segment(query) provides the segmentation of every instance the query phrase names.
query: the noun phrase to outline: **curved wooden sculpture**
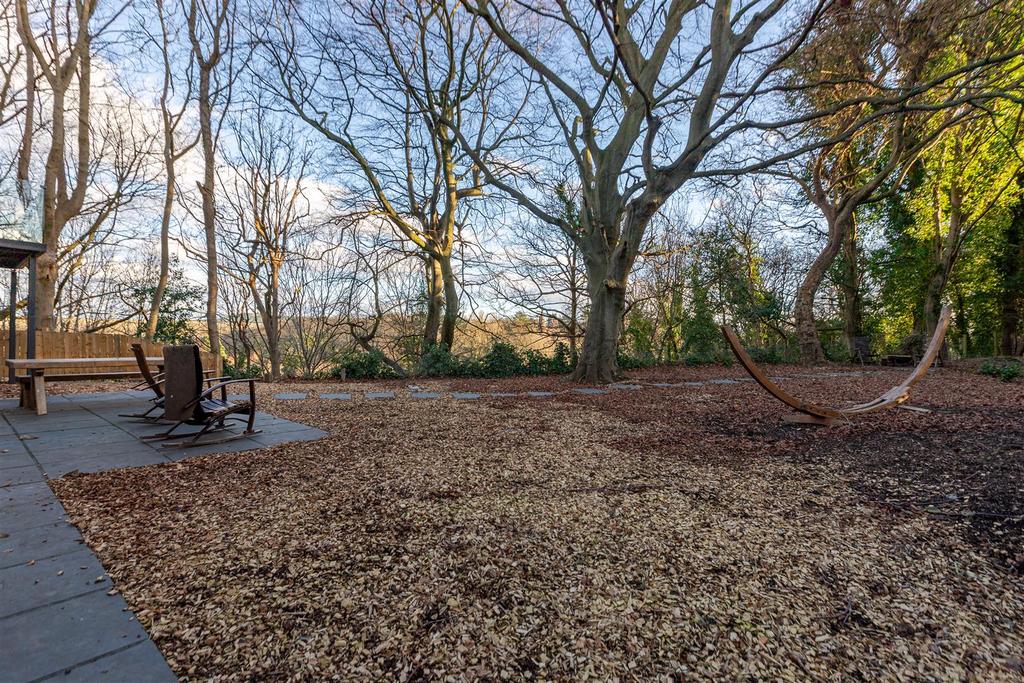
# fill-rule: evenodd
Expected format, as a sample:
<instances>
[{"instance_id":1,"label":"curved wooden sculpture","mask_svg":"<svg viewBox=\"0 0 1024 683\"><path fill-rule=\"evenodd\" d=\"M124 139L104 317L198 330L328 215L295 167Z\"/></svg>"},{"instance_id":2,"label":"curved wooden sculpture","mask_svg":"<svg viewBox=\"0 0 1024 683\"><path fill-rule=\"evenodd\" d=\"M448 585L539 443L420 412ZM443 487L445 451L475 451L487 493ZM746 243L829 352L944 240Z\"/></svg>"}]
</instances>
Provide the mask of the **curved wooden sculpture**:
<instances>
[{"instance_id":1,"label":"curved wooden sculpture","mask_svg":"<svg viewBox=\"0 0 1024 683\"><path fill-rule=\"evenodd\" d=\"M750 375L768 392L797 411L798 415L784 417L789 421L817 424L831 424L837 419L850 418L859 415L899 405L907 400L913 386L921 379L938 356L950 321L951 311L950 307L944 307L934 334L923 356L911 374L901 383L873 400L843 408L834 408L813 403L797 398L769 379L755 363L742 345L734 330L729 325L723 325L722 330L735 355Z\"/></svg>"}]
</instances>

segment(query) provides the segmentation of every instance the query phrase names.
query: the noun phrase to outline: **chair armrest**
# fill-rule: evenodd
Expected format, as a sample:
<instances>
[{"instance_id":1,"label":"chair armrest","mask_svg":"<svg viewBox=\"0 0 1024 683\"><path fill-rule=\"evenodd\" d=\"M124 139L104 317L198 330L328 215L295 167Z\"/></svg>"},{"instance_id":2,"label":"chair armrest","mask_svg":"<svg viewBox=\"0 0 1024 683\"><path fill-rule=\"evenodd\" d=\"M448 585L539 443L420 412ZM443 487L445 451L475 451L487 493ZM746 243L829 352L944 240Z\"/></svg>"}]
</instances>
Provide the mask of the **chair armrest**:
<instances>
[{"instance_id":1,"label":"chair armrest","mask_svg":"<svg viewBox=\"0 0 1024 683\"><path fill-rule=\"evenodd\" d=\"M226 393L226 387L230 385L241 383L245 383L249 384L250 396L254 398L255 394L255 383L259 380L253 379L228 379L230 380L220 382L211 386L206 389L195 399L185 404L184 409L196 404L205 399L218 389L222 390Z\"/></svg>"}]
</instances>

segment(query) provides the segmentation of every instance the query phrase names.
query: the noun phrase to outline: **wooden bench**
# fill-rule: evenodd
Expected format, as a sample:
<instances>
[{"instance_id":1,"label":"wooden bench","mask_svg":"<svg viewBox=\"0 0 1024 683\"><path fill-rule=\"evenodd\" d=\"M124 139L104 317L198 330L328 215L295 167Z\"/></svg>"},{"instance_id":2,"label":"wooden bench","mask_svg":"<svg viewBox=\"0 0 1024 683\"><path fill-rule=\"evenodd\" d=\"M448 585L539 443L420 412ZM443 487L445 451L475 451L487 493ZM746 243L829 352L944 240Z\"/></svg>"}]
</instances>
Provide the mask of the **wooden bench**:
<instances>
[{"instance_id":1,"label":"wooden bench","mask_svg":"<svg viewBox=\"0 0 1024 683\"><path fill-rule=\"evenodd\" d=\"M45 389L47 381L73 381L107 379L137 379L142 377L136 358L67 358L45 359L6 359L9 368L27 373L15 376L20 388L19 406L35 410L38 415L47 415L46 394ZM162 370L163 357L146 357L148 363ZM102 371L92 370L97 367L122 367L135 369ZM47 371L58 370L82 370L78 372L46 375Z\"/></svg>"}]
</instances>

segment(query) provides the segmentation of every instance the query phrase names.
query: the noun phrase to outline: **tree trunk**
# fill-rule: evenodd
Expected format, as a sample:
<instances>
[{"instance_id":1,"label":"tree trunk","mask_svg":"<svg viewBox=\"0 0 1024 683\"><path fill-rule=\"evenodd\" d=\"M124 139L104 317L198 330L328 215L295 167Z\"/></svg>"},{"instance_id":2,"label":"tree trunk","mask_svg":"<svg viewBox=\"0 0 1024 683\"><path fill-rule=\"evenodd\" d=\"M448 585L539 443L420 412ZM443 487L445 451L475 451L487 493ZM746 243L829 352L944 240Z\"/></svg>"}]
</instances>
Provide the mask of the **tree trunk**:
<instances>
[{"instance_id":1,"label":"tree trunk","mask_svg":"<svg viewBox=\"0 0 1024 683\"><path fill-rule=\"evenodd\" d=\"M217 311L218 291L218 282L216 238L216 213L214 199L215 152L212 125L212 108L210 86L210 68L200 68L199 112L201 139L204 167L203 181L199 188L202 196L202 209L206 246L207 274L207 298L206 315L210 348L212 353L220 353L220 342Z\"/></svg>"},{"instance_id":2,"label":"tree trunk","mask_svg":"<svg viewBox=\"0 0 1024 683\"><path fill-rule=\"evenodd\" d=\"M794 309L797 339L802 362L806 364L815 364L825 361L824 352L818 334L814 314L814 301L825 275L833 263L851 226L850 216L846 215L836 217L830 220L828 239L824 248L813 261L797 291Z\"/></svg>"},{"instance_id":3,"label":"tree trunk","mask_svg":"<svg viewBox=\"0 0 1024 683\"><path fill-rule=\"evenodd\" d=\"M1000 294L1000 353L1009 356L1024 352L1024 346L1018 342L1024 310L1024 199L1014 207L1005 235L1004 252L1000 261L1000 269L1002 278L1002 290Z\"/></svg>"},{"instance_id":4,"label":"tree trunk","mask_svg":"<svg viewBox=\"0 0 1024 683\"><path fill-rule=\"evenodd\" d=\"M621 375L617 363L617 350L625 307L625 286L608 287L603 280L598 279L590 289L590 310L582 347L574 374L574 379L594 383L604 383L616 381Z\"/></svg>"},{"instance_id":5,"label":"tree trunk","mask_svg":"<svg viewBox=\"0 0 1024 683\"><path fill-rule=\"evenodd\" d=\"M169 227L173 209L175 174L173 157L165 151L166 182L165 193L160 233L160 260L158 280L151 304L147 323L146 338L152 341L156 333L162 301L166 291L169 277Z\"/></svg>"},{"instance_id":6,"label":"tree trunk","mask_svg":"<svg viewBox=\"0 0 1024 683\"><path fill-rule=\"evenodd\" d=\"M454 339L459 311L459 298L458 287L451 264L450 255L446 255L440 261L444 299L444 315L440 335L441 343L450 350L453 348Z\"/></svg>"},{"instance_id":7,"label":"tree trunk","mask_svg":"<svg viewBox=\"0 0 1024 683\"><path fill-rule=\"evenodd\" d=\"M438 336L444 304L444 283L441 264L439 260L432 255L428 255L425 262L426 276L426 319L424 324L421 348L421 353L425 353L438 343Z\"/></svg>"},{"instance_id":8,"label":"tree trunk","mask_svg":"<svg viewBox=\"0 0 1024 683\"><path fill-rule=\"evenodd\" d=\"M849 232L843 244L843 273L840 288L842 295L843 332L846 345L851 354L856 352L855 338L861 336L863 329L863 303L857 243L857 232L854 225Z\"/></svg>"}]
</instances>

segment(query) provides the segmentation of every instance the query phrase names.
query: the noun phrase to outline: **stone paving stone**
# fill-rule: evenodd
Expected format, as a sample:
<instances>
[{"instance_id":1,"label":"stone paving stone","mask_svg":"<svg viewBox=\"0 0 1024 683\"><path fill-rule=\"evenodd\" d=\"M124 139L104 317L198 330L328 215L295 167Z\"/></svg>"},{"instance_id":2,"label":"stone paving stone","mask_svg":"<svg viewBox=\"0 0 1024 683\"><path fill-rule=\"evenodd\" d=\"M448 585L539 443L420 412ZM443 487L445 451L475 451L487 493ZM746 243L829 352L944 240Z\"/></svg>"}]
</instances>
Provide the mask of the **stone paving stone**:
<instances>
[{"instance_id":1,"label":"stone paving stone","mask_svg":"<svg viewBox=\"0 0 1024 683\"><path fill-rule=\"evenodd\" d=\"M589 387L578 387L574 388L572 392L587 395L599 395L606 394L609 392L606 390L597 388Z\"/></svg>"},{"instance_id":2,"label":"stone paving stone","mask_svg":"<svg viewBox=\"0 0 1024 683\"><path fill-rule=\"evenodd\" d=\"M5 500L3 503L2 516L0 516L0 530L11 535L20 530L44 526L57 523L65 520L66 513L59 501L51 494L50 499L44 499L10 503ZM3 490L5 499L7 493L34 486L37 484L25 484L20 486L10 487Z\"/></svg>"},{"instance_id":3,"label":"stone paving stone","mask_svg":"<svg viewBox=\"0 0 1024 683\"><path fill-rule=\"evenodd\" d=\"M287 392L283 393L274 394L273 397L276 400L302 400L307 398L307 394L303 392Z\"/></svg>"},{"instance_id":4,"label":"stone paving stone","mask_svg":"<svg viewBox=\"0 0 1024 683\"><path fill-rule=\"evenodd\" d=\"M119 595L110 596L100 590L48 606L0 619L0 643L4 644L4 681L29 681L66 670L77 664L97 658L135 643L147 640L148 636Z\"/></svg>"},{"instance_id":5,"label":"stone paving stone","mask_svg":"<svg viewBox=\"0 0 1024 683\"><path fill-rule=\"evenodd\" d=\"M488 396L493 397L499 398L504 397L516 397L518 394L514 392L489 392Z\"/></svg>"},{"instance_id":6,"label":"stone paving stone","mask_svg":"<svg viewBox=\"0 0 1024 683\"><path fill-rule=\"evenodd\" d=\"M610 385L609 385L612 389L621 390L638 390L643 388L642 385L637 384L623 383L615 383Z\"/></svg>"},{"instance_id":7,"label":"stone paving stone","mask_svg":"<svg viewBox=\"0 0 1024 683\"><path fill-rule=\"evenodd\" d=\"M705 382L699 381L687 381L682 384L685 386L693 387L694 386L702 386L706 383Z\"/></svg>"},{"instance_id":8,"label":"stone paving stone","mask_svg":"<svg viewBox=\"0 0 1024 683\"><path fill-rule=\"evenodd\" d=\"M157 446L159 455L168 460L175 461L198 456L219 453L232 453L256 449L262 446L253 439L258 435L247 437L224 443L203 445L188 447L179 446L169 447Z\"/></svg>"},{"instance_id":9,"label":"stone paving stone","mask_svg":"<svg viewBox=\"0 0 1024 683\"><path fill-rule=\"evenodd\" d=\"M350 400L352 396L350 392L339 392L337 393L327 393L319 394L319 398L323 399L334 400Z\"/></svg>"},{"instance_id":10,"label":"stone paving stone","mask_svg":"<svg viewBox=\"0 0 1024 683\"><path fill-rule=\"evenodd\" d=\"M544 391L527 391L527 395L531 397L549 397L554 395L554 392Z\"/></svg>"},{"instance_id":11,"label":"stone paving stone","mask_svg":"<svg viewBox=\"0 0 1024 683\"><path fill-rule=\"evenodd\" d=\"M421 391L417 392L412 392L409 394L410 398L415 399L439 399L441 396L441 394L436 392L424 392Z\"/></svg>"},{"instance_id":12,"label":"stone paving stone","mask_svg":"<svg viewBox=\"0 0 1024 683\"><path fill-rule=\"evenodd\" d=\"M727 385L736 384L739 382L734 379L725 378L723 379L715 379L709 380L709 383L717 385Z\"/></svg>"},{"instance_id":13,"label":"stone paving stone","mask_svg":"<svg viewBox=\"0 0 1024 683\"><path fill-rule=\"evenodd\" d=\"M166 663L161 653L151 641L145 641L108 655L87 664L79 665L59 674L59 678L51 679L63 683L93 683L99 681L106 683L174 683L178 680Z\"/></svg>"},{"instance_id":14,"label":"stone paving stone","mask_svg":"<svg viewBox=\"0 0 1024 683\"><path fill-rule=\"evenodd\" d=\"M0 582L5 598L0 604L0 619L27 610L40 607L100 589L109 590L113 584L89 548L80 546L76 551L50 558L37 560L31 565L27 563L0 570Z\"/></svg>"},{"instance_id":15,"label":"stone paving stone","mask_svg":"<svg viewBox=\"0 0 1024 683\"><path fill-rule=\"evenodd\" d=\"M29 453L23 446L19 445L18 447L7 449L0 449L0 471L12 468L20 468L30 466L34 466L35 462Z\"/></svg>"},{"instance_id":16,"label":"stone paving stone","mask_svg":"<svg viewBox=\"0 0 1024 683\"><path fill-rule=\"evenodd\" d=\"M122 437L105 443L83 445L63 443L58 444L46 443L40 448L33 446L28 447L32 454L44 469L49 465L85 460L102 456L122 456L127 463L132 455L146 453L153 451L147 443L132 435L124 433Z\"/></svg>"},{"instance_id":17,"label":"stone paving stone","mask_svg":"<svg viewBox=\"0 0 1024 683\"><path fill-rule=\"evenodd\" d=\"M0 469L0 488L35 482L39 482L43 480L43 475L37 466L33 465L16 467Z\"/></svg>"},{"instance_id":18,"label":"stone paving stone","mask_svg":"<svg viewBox=\"0 0 1024 683\"><path fill-rule=\"evenodd\" d=\"M20 434L40 434L71 429L91 427L96 427L109 429L110 423L101 416L83 411L80 415L62 417L58 420L46 419L49 415L39 417L35 419L11 420L12 427Z\"/></svg>"},{"instance_id":19,"label":"stone paving stone","mask_svg":"<svg viewBox=\"0 0 1024 683\"><path fill-rule=\"evenodd\" d=\"M299 441L310 441L319 439L326 436L326 432L313 428L307 428L307 430L281 433L277 432L270 432L255 435L249 438L256 443L258 447L262 447L284 443Z\"/></svg>"},{"instance_id":20,"label":"stone paving stone","mask_svg":"<svg viewBox=\"0 0 1024 683\"><path fill-rule=\"evenodd\" d=\"M49 479L60 478L72 472L92 473L128 467L136 467L163 463L168 461L168 456L156 451L148 446L143 445L134 452L118 453L87 458L75 457L52 463L39 463Z\"/></svg>"},{"instance_id":21,"label":"stone paving stone","mask_svg":"<svg viewBox=\"0 0 1024 683\"><path fill-rule=\"evenodd\" d=\"M472 392L453 392L452 398L456 400L473 400L478 399L482 396L480 393Z\"/></svg>"},{"instance_id":22,"label":"stone paving stone","mask_svg":"<svg viewBox=\"0 0 1024 683\"><path fill-rule=\"evenodd\" d=\"M99 425L36 433L31 433L37 438L22 441L33 453L54 448L61 448L76 447L83 448L99 446L106 450L113 442L130 442L135 440L131 435L106 422L106 426Z\"/></svg>"},{"instance_id":23,"label":"stone paving stone","mask_svg":"<svg viewBox=\"0 0 1024 683\"><path fill-rule=\"evenodd\" d=\"M84 541L77 530L62 519L43 526L11 531L9 536L0 540L0 568L22 565L33 560L38 561L42 559L77 551L83 547ZM0 531L7 533L1 517L0 519Z\"/></svg>"},{"instance_id":24,"label":"stone paving stone","mask_svg":"<svg viewBox=\"0 0 1024 683\"><path fill-rule=\"evenodd\" d=\"M376 391L374 392L366 392L365 397L367 399L391 399L395 397L395 391Z\"/></svg>"}]
</instances>

